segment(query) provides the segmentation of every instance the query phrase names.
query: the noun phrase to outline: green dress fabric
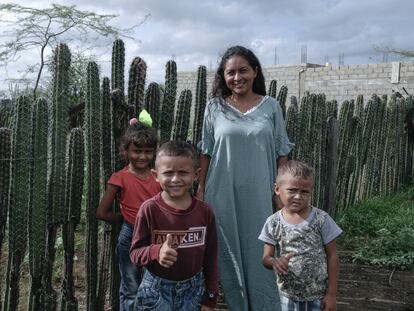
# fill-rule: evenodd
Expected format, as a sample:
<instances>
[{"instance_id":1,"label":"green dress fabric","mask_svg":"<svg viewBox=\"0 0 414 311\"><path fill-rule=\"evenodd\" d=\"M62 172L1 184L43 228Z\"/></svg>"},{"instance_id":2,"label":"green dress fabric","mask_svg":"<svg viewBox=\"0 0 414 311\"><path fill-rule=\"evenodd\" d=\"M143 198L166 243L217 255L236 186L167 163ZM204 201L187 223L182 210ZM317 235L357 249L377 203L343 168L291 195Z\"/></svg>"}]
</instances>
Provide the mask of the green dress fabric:
<instances>
[{"instance_id":1,"label":"green dress fabric","mask_svg":"<svg viewBox=\"0 0 414 311\"><path fill-rule=\"evenodd\" d=\"M253 311L280 310L275 274L262 266L263 243L257 239L268 216L272 214L272 198L276 173L276 158L287 155L293 146L288 139L280 105L271 97L265 96L259 104L246 113L241 113L222 99L214 98L208 103L205 112L201 145L201 152L211 157L205 184L204 199L214 208L217 219L219 242L219 263L220 281L230 310L241 311Z\"/></svg>"}]
</instances>

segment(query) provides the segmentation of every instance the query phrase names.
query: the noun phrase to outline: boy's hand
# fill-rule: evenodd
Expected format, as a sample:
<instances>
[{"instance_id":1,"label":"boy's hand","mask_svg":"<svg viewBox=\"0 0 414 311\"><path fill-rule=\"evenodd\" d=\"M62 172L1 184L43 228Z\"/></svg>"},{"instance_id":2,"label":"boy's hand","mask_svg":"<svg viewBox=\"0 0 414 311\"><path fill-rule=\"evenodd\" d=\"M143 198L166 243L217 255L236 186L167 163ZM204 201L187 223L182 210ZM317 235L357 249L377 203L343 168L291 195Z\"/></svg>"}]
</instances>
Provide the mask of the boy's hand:
<instances>
[{"instance_id":1,"label":"boy's hand","mask_svg":"<svg viewBox=\"0 0 414 311\"><path fill-rule=\"evenodd\" d=\"M167 234L167 237L160 250L159 257L159 262L162 267L166 268L170 268L177 260L178 253L177 252L173 247L172 249L172 238L171 234Z\"/></svg>"},{"instance_id":2,"label":"boy's hand","mask_svg":"<svg viewBox=\"0 0 414 311\"><path fill-rule=\"evenodd\" d=\"M282 256L278 258L274 258L273 263L272 261L273 270L277 272L279 275L283 275L287 273L289 269L288 265L290 260L294 255L294 253L289 253L287 254Z\"/></svg>"},{"instance_id":3,"label":"boy's hand","mask_svg":"<svg viewBox=\"0 0 414 311\"><path fill-rule=\"evenodd\" d=\"M200 311L214 311L214 308L208 307L204 305L203 306L202 304L201 309Z\"/></svg>"},{"instance_id":4,"label":"boy's hand","mask_svg":"<svg viewBox=\"0 0 414 311\"><path fill-rule=\"evenodd\" d=\"M336 309L336 295L328 294L326 294L323 299L321 307L322 310L329 311L335 311Z\"/></svg>"}]
</instances>

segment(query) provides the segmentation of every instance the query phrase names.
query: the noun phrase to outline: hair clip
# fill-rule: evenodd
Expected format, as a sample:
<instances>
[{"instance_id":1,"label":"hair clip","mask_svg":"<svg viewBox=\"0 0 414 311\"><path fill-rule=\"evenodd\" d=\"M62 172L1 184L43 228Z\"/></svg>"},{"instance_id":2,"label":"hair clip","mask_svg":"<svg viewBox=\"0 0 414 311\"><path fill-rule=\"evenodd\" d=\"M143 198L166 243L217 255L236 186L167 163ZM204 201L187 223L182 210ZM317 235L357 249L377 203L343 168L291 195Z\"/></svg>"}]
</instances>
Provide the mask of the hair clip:
<instances>
[{"instance_id":1,"label":"hair clip","mask_svg":"<svg viewBox=\"0 0 414 311\"><path fill-rule=\"evenodd\" d=\"M140 112L140 113L138 117L138 121L143 124L149 127L152 127L152 119L149 113L144 109Z\"/></svg>"},{"instance_id":2,"label":"hair clip","mask_svg":"<svg viewBox=\"0 0 414 311\"><path fill-rule=\"evenodd\" d=\"M138 124L138 119L136 118L132 118L131 120L130 118L129 125L132 126L136 124Z\"/></svg>"}]
</instances>

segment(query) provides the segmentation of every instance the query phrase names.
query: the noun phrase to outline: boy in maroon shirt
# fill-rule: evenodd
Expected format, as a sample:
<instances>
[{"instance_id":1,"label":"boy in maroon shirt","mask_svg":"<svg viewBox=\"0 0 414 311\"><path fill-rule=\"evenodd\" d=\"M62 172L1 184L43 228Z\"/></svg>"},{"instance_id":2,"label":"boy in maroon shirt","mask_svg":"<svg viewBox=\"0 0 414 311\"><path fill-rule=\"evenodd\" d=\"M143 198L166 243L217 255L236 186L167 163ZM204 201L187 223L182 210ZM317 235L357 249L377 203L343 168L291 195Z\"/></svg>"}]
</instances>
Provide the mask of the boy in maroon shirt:
<instances>
[{"instance_id":1,"label":"boy in maroon shirt","mask_svg":"<svg viewBox=\"0 0 414 311\"><path fill-rule=\"evenodd\" d=\"M192 197L189 191L193 183L198 177L199 171L195 149L190 144L180 141L171 141L162 145L157 152L155 169L151 171L163 189L161 193L143 203L136 218L130 252L130 256L133 263L146 267L142 282L138 290L135 305L135 310L176 310L187 311L191 310L212 311L216 305L218 293L217 236L215 218L213 211L209 205L204 202Z\"/></svg>"}]
</instances>

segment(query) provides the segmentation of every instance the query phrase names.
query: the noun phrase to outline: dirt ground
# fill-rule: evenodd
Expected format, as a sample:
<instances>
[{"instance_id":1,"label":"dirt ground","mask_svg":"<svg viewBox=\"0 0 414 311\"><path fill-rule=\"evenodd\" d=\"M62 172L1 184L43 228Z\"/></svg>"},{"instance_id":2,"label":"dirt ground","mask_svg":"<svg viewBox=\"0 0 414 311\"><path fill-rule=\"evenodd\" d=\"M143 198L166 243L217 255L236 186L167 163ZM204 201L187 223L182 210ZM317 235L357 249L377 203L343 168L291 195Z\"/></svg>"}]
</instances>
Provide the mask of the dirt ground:
<instances>
[{"instance_id":1,"label":"dirt ground","mask_svg":"<svg viewBox=\"0 0 414 311\"><path fill-rule=\"evenodd\" d=\"M340 252L340 276L337 306L338 311L414 311L414 271L393 271L387 268L357 264L351 262L351 254L348 252ZM85 298L84 291L85 287L84 277L82 273L83 269L83 258L79 258L75 265L75 269L77 276L75 280L76 284L76 292L79 304L79 310L86 310L85 305ZM19 310L26 310L28 290L30 286L30 279L26 262L22 268L22 275L20 285L21 292ZM4 276L7 265L7 252L5 255L4 250L1 259L0 270L1 290L4 291ZM60 277L55 277L55 289L58 290L60 286ZM221 301L216 310L227 310L225 304Z\"/></svg>"}]
</instances>

